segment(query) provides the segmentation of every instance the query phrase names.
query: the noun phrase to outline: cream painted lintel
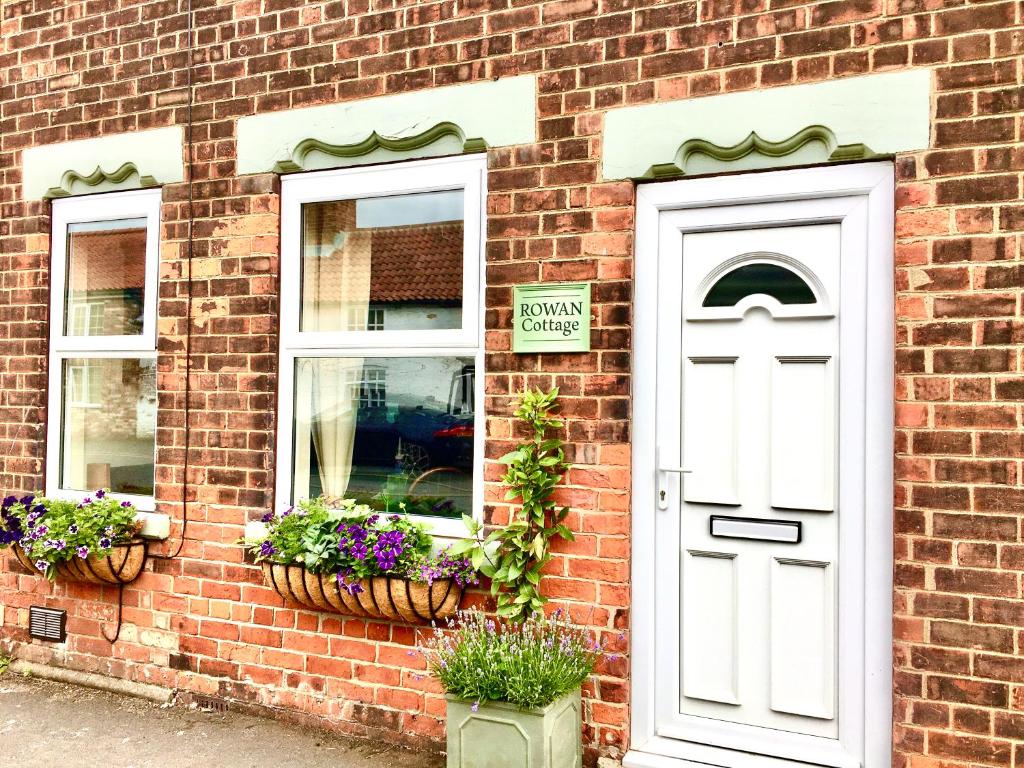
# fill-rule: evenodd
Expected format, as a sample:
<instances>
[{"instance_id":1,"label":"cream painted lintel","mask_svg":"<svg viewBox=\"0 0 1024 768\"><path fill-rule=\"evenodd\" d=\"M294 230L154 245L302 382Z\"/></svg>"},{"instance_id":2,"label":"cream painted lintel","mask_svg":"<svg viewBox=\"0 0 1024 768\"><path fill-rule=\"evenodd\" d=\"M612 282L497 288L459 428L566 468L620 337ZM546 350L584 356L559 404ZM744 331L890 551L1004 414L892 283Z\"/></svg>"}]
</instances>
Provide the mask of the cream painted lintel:
<instances>
[{"instance_id":1,"label":"cream painted lintel","mask_svg":"<svg viewBox=\"0 0 1024 768\"><path fill-rule=\"evenodd\" d=\"M928 148L930 136L932 70L915 69L898 72L884 73L621 108L610 111L606 117L603 153L603 177L607 179L640 179L878 157Z\"/></svg>"},{"instance_id":2,"label":"cream painted lintel","mask_svg":"<svg viewBox=\"0 0 1024 768\"><path fill-rule=\"evenodd\" d=\"M117 134L33 147L23 151L23 195L26 200L60 197L116 190L134 189L184 181L183 130L179 125L161 128Z\"/></svg>"},{"instance_id":3,"label":"cream painted lintel","mask_svg":"<svg viewBox=\"0 0 1024 768\"><path fill-rule=\"evenodd\" d=\"M533 74L443 87L351 101L240 117L237 127L238 144L237 151L238 173L288 172L463 153L493 147L536 142L536 79Z\"/></svg>"}]
</instances>

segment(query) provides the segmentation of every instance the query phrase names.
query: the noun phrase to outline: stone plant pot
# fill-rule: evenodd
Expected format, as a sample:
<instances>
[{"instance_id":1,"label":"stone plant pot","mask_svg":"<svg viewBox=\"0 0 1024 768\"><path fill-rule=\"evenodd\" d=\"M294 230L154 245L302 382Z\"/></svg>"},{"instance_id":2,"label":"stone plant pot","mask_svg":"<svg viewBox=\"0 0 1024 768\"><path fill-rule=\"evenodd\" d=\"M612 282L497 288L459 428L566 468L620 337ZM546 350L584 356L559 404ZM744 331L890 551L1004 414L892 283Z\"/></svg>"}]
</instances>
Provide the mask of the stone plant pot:
<instances>
[{"instance_id":1,"label":"stone plant pot","mask_svg":"<svg viewBox=\"0 0 1024 768\"><path fill-rule=\"evenodd\" d=\"M522 710L510 704L492 702L480 704L474 713L472 703L449 696L447 700L447 768L582 768L581 713L581 695L578 689L543 708Z\"/></svg>"},{"instance_id":2,"label":"stone plant pot","mask_svg":"<svg viewBox=\"0 0 1024 768\"><path fill-rule=\"evenodd\" d=\"M374 577L357 581L361 591L351 594L339 585L334 574L313 574L301 565L286 565L263 561L262 566L266 582L284 599L313 609L332 611L357 616L415 623L445 620L459 609L463 590L453 579L437 579L431 584L395 577Z\"/></svg>"},{"instance_id":3,"label":"stone plant pot","mask_svg":"<svg viewBox=\"0 0 1024 768\"><path fill-rule=\"evenodd\" d=\"M141 539L134 539L129 542L114 546L109 554L105 556L93 555L84 559L76 557L54 565L57 576L66 580L102 584L124 584L134 581L142 571L147 557L147 543ZM21 564L35 574L39 572L20 546L12 546L11 549Z\"/></svg>"}]
</instances>

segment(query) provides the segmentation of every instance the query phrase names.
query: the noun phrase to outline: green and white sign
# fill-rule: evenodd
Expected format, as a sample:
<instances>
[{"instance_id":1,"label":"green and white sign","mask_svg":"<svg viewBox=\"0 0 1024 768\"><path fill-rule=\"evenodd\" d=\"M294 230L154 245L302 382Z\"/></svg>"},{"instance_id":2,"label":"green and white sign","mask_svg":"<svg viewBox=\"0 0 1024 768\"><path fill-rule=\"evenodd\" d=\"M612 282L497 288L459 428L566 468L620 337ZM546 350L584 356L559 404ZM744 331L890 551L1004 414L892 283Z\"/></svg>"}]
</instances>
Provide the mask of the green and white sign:
<instances>
[{"instance_id":1,"label":"green and white sign","mask_svg":"<svg viewBox=\"0 0 1024 768\"><path fill-rule=\"evenodd\" d=\"M550 283L513 286L513 353L562 352L590 352L590 299L591 289L589 283Z\"/></svg>"}]
</instances>

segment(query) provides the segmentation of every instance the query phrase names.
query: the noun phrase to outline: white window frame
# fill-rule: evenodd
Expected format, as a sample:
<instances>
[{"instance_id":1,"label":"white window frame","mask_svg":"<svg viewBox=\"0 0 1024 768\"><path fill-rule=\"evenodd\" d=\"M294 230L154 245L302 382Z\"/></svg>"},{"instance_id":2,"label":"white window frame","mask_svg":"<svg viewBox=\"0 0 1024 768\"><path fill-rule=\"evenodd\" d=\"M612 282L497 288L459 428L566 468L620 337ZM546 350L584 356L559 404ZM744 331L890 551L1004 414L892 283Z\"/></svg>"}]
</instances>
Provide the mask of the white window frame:
<instances>
[{"instance_id":1,"label":"white window frame","mask_svg":"<svg viewBox=\"0 0 1024 768\"><path fill-rule=\"evenodd\" d=\"M60 488L62 464L63 388L62 374L65 360L71 358L135 359L156 360L156 351L161 189L153 189L58 199L53 202L51 220L50 311L50 333L48 363L48 402L45 486L47 497L75 500L83 498L83 490ZM72 336L65 333L68 248L68 225L142 218L146 219L146 238L143 322L142 333L135 335ZM111 497L130 502L141 511L154 511L155 496L111 493Z\"/></svg>"},{"instance_id":2,"label":"white window frame","mask_svg":"<svg viewBox=\"0 0 1024 768\"><path fill-rule=\"evenodd\" d=\"M472 357L475 362L475 393L472 517L482 519L483 500L484 416L484 364L483 335L484 307L483 281L484 225L486 195L486 156L479 154L291 175L281 178L281 236L280 323L276 495L276 507L283 510L292 504L295 364L298 357ZM451 190L463 189L463 223L464 227L462 323L460 328L402 330L300 331L302 206L311 203ZM462 521L417 515L417 521L427 523L436 537L460 537L466 534Z\"/></svg>"}]
</instances>

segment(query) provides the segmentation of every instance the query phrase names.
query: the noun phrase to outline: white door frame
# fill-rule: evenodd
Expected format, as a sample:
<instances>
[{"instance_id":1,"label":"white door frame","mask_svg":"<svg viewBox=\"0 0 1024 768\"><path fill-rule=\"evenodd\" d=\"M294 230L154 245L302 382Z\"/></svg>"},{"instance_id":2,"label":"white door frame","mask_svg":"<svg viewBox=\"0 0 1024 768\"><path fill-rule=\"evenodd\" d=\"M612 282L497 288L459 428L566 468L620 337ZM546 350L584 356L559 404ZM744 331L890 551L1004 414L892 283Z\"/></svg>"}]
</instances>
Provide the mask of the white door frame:
<instances>
[{"instance_id":1,"label":"white door frame","mask_svg":"<svg viewBox=\"0 0 1024 768\"><path fill-rule=\"evenodd\" d=\"M660 212L708 208L709 220L717 219L722 207L846 198L852 217L863 220L860 230L842 238L844 254L850 247L867 257L863 307L846 307L845 317L867 324L861 385L865 396L865 422L862 495L866 522L862 537L842 542L844 558L862 563L855 603L862 605L863 621L850 624L864 629L856 644L863 656L864 688L840 722L840 743L865 768L886 768L891 762L892 724L892 561L894 360L893 167L889 161L716 177L641 185L637 194L637 230L634 289L632 553L631 748L623 763L628 768L665 768L698 765L730 765L739 768L781 768L808 764L717 748L658 735L656 719L659 681L656 661L660 654L655 629L659 565L655 554L656 518L657 511L654 430L640 427L656 423L658 311ZM763 225L810 222L765 218ZM751 221L749 208L737 219Z\"/></svg>"}]
</instances>

